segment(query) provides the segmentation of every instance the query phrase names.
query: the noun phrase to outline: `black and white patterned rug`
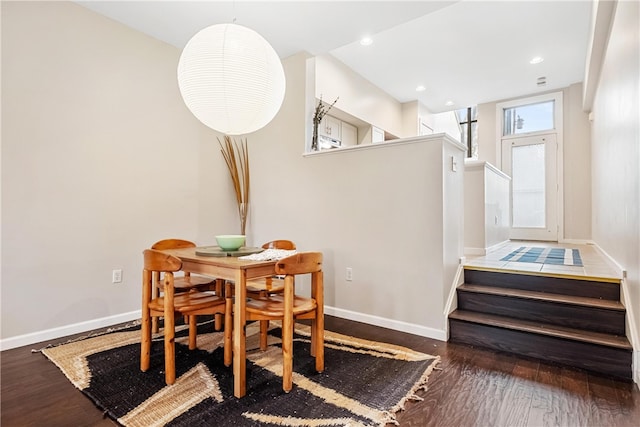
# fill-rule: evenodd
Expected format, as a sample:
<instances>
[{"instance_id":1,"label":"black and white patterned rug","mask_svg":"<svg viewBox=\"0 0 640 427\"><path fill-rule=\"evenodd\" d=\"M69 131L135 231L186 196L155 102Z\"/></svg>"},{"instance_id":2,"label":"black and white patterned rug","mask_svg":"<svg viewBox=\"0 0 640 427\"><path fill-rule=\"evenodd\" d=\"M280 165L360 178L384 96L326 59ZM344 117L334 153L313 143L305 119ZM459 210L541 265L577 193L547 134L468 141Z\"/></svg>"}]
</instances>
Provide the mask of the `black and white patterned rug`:
<instances>
[{"instance_id":1,"label":"black and white patterned rug","mask_svg":"<svg viewBox=\"0 0 640 427\"><path fill-rule=\"evenodd\" d=\"M163 336L155 337L152 346L150 369L144 373L139 370L140 330L136 327L43 349L43 354L60 368L70 381L110 417L125 426L363 426L383 426L388 423L396 423L395 416L407 400L422 400L415 394L418 389L426 389L427 379L440 358L403 347L361 339L326 331L325 350L325 371L320 374L314 371L314 360L309 353L309 328L304 325L296 325L294 348L294 389L289 393L282 392L280 328L270 329L269 348L264 352L259 350L257 324L247 325L247 395L240 399L234 398L232 369L223 365L223 337L221 332L214 332L212 321L199 324L198 349L190 351L187 344L188 330L183 326L178 328L176 342L177 381L173 386L166 386L164 380Z\"/></svg>"}]
</instances>

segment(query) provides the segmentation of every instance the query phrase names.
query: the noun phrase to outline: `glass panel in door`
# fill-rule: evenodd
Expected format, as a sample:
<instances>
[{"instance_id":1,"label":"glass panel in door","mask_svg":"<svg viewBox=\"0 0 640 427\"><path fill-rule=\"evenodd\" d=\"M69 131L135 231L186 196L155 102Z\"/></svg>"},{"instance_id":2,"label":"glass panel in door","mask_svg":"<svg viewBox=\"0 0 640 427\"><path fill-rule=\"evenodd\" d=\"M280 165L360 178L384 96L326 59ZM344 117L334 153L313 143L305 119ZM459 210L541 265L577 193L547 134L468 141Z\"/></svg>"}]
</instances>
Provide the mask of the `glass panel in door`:
<instances>
[{"instance_id":1,"label":"glass panel in door","mask_svg":"<svg viewBox=\"0 0 640 427\"><path fill-rule=\"evenodd\" d=\"M537 144L518 146L512 146L512 226L519 227L542 228L546 226L545 212L546 208L545 197L545 144Z\"/></svg>"}]
</instances>

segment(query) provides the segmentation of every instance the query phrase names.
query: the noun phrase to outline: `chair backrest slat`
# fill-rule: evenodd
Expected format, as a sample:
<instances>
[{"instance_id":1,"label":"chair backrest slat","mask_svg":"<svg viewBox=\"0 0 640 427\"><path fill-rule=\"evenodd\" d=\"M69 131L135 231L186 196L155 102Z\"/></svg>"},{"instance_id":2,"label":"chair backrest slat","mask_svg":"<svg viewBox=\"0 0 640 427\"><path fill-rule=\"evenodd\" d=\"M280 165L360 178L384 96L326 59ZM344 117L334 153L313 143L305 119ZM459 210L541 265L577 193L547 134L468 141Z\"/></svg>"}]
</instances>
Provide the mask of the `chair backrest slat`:
<instances>
[{"instance_id":1,"label":"chair backrest slat","mask_svg":"<svg viewBox=\"0 0 640 427\"><path fill-rule=\"evenodd\" d=\"M323 256L321 252L302 252L282 259L277 262L275 266L276 274L292 275L312 273L321 271L322 269Z\"/></svg>"},{"instance_id":2,"label":"chair backrest slat","mask_svg":"<svg viewBox=\"0 0 640 427\"><path fill-rule=\"evenodd\" d=\"M185 240L181 239L165 239L157 242L152 245L151 249L161 250L170 249L179 249L183 248L196 247L196 244L190 241Z\"/></svg>"},{"instance_id":3,"label":"chair backrest slat","mask_svg":"<svg viewBox=\"0 0 640 427\"><path fill-rule=\"evenodd\" d=\"M148 249L143 252L144 258L144 269L149 271L166 272L172 272L179 271L182 267L182 263L180 259L174 256L160 252L160 251L152 249Z\"/></svg>"},{"instance_id":4,"label":"chair backrest slat","mask_svg":"<svg viewBox=\"0 0 640 427\"><path fill-rule=\"evenodd\" d=\"M287 240L279 239L281 240L274 240L266 243L262 245L263 250L264 249L274 249L291 250L295 250L296 246L294 242Z\"/></svg>"}]
</instances>

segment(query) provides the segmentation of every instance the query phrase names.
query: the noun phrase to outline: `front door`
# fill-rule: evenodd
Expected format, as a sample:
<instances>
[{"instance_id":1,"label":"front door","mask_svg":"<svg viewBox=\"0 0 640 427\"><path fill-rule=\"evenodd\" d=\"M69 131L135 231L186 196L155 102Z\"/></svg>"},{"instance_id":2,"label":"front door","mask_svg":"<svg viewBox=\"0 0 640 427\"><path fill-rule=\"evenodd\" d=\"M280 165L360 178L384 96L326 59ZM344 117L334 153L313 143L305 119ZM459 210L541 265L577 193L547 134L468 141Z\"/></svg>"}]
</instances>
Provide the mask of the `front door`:
<instances>
[{"instance_id":1,"label":"front door","mask_svg":"<svg viewBox=\"0 0 640 427\"><path fill-rule=\"evenodd\" d=\"M556 133L541 135L509 138L502 141L502 159L503 171L512 177L511 188L511 239L522 240L558 241L558 217L557 150Z\"/></svg>"}]
</instances>

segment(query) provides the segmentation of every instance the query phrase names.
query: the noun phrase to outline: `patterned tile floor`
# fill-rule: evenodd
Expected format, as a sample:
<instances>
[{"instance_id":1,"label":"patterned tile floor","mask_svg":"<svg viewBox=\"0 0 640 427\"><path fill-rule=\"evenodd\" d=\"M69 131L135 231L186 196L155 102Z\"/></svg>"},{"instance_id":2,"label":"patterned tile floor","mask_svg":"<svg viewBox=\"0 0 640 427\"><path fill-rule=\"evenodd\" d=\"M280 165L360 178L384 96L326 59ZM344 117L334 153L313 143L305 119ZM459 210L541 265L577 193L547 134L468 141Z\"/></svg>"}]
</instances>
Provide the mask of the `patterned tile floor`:
<instances>
[{"instance_id":1,"label":"patterned tile floor","mask_svg":"<svg viewBox=\"0 0 640 427\"><path fill-rule=\"evenodd\" d=\"M621 274L611 264L593 245L585 244L566 244L551 242L512 241L482 256L466 256L465 266L474 266L486 268L521 271L551 273L576 276L592 277L621 278ZM510 261L500 260L522 246L578 249L584 266L576 266Z\"/></svg>"}]
</instances>

